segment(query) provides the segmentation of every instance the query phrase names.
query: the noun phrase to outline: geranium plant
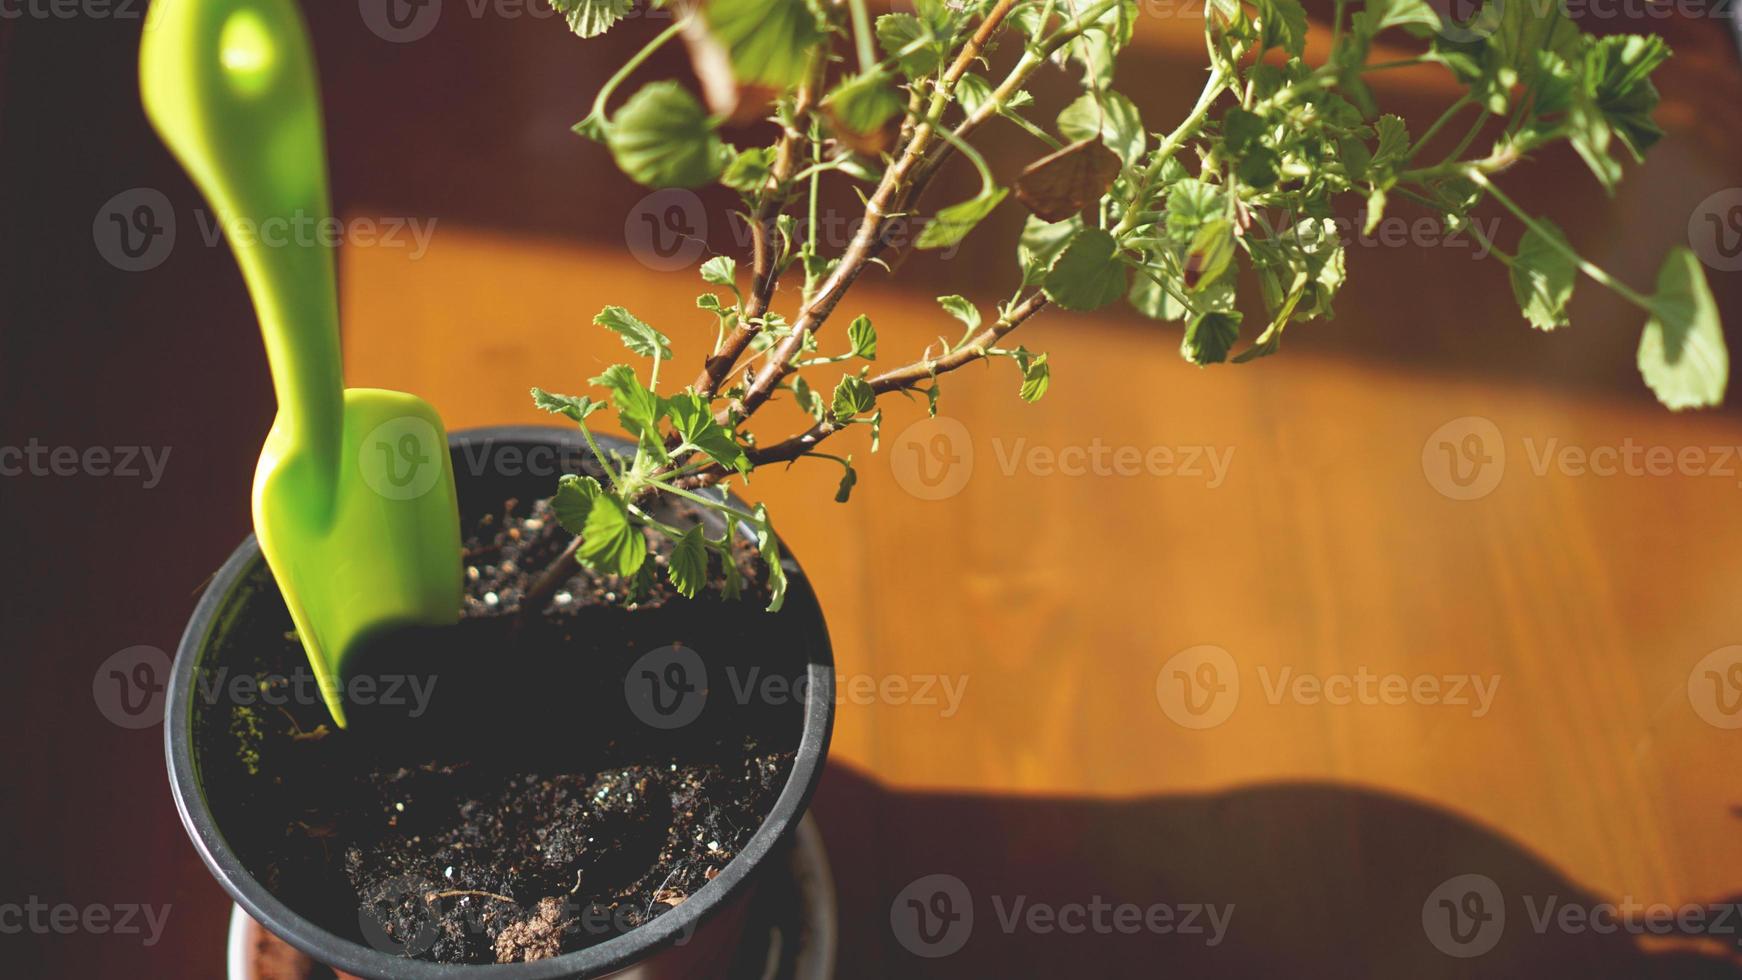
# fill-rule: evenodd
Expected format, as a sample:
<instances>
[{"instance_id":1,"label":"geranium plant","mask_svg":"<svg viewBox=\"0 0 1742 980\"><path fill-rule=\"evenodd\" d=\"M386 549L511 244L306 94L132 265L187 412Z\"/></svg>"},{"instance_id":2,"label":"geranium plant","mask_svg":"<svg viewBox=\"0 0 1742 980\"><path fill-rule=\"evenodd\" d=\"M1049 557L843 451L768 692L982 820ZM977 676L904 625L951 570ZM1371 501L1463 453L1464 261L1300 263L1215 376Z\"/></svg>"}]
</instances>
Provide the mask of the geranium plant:
<instances>
[{"instance_id":1,"label":"geranium plant","mask_svg":"<svg viewBox=\"0 0 1742 980\"><path fill-rule=\"evenodd\" d=\"M533 390L538 405L580 424L605 410L639 443L634 455L597 451L606 477L565 476L553 500L559 520L576 536L568 554L590 568L644 586L654 573L644 528L673 539L665 574L687 596L717 580L729 596L740 587L730 538L657 520L645 502L666 493L755 529L776 609L785 587L768 511L731 506L723 488L760 467L813 456L843 470L837 500L846 501L855 481L852 455L824 451L841 432L863 427L875 452L885 395L923 396L935 414L944 375L979 360L1008 359L1024 402L1045 396L1053 363L1010 336L1047 307L1089 312L1124 300L1144 316L1184 323L1182 356L1197 366L1274 355L1291 324L1331 316L1346 274L1333 214L1364 203L1369 230L1390 209L1418 209L1474 236L1506 265L1525 321L1543 331L1567 326L1567 304L1581 275L1638 308L1644 324L1637 357L1644 381L1670 409L1717 405L1727 385L1728 358L1714 302L1694 253L1673 248L1649 290L1628 285L1582 257L1550 220L1529 213L1499 186L1503 175L1549 145L1568 142L1606 190L1663 134L1651 118L1659 97L1650 76L1670 53L1655 35L1589 36L1552 3L1490 2L1465 23L1448 20L1423 0L1337 0L1323 64L1304 58L1310 21L1298 0L1209 0L1204 15L1205 85L1185 117L1159 128L1119 91L1117 70L1142 12L1137 0L914 0L913 9L872 17L864 0L710 0L660 3L672 20L608 81L575 132L606 147L623 173L651 189L722 184L741 195L750 244L742 276L737 256L715 256L702 266L696 325L716 338L698 374L674 380L668 336L618 305L596 316L640 361L610 366L583 396ZM957 295L937 300L952 335L888 368L873 321L844 306L850 288L903 241L920 250L957 246L998 206L1027 208L1010 299L989 312ZM1426 124L1382 111L1372 77L1425 62L1443 67L1463 91ZM864 214L846 248L829 255L817 241L819 188L828 180L858 187ZM1013 125L1033 136L1034 158L1011 187L999 185L973 141L988 125ZM653 52L676 42L688 46L701 95L670 79L617 96ZM595 37L624 23L633 0L551 0L578 36ZM924 194L944 163L959 156L980 175L981 190L965 200L929 202ZM1082 90L1053 120L1036 119L1030 85L1042 71L1067 74ZM749 427L763 405L784 396L811 416L806 429L762 440ZM1511 242L1490 241L1468 213L1489 198L1517 220ZM766 118L777 124L769 145L733 146L721 130ZM1382 33L1420 52L1400 60L1374 61L1368 53ZM1242 266L1258 295L1239 296ZM544 585L567 577L567 555Z\"/></svg>"}]
</instances>

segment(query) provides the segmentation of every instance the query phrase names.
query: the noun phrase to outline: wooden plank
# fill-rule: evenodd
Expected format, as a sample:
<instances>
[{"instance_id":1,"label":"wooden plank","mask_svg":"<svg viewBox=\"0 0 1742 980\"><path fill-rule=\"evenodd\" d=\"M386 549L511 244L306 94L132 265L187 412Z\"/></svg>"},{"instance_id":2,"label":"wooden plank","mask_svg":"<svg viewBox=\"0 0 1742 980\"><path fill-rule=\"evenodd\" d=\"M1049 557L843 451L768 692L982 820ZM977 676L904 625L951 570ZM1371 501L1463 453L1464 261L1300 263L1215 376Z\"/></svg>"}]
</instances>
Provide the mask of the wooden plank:
<instances>
[{"instance_id":1,"label":"wooden plank","mask_svg":"<svg viewBox=\"0 0 1742 980\"><path fill-rule=\"evenodd\" d=\"M1497 828L1591 887L1644 900L1683 901L1732 889L1741 860L1733 782L1714 777L1713 759L1736 751L1742 731L1719 728L1691 707L1688 679L1703 656L1742 640L1733 595L1742 575L1739 461L1721 475L1581 475L1548 457L1569 447L1714 448L1742 445L1742 425L1725 416L1666 413L1646 403L1316 357L1308 345L1243 369L1196 370L1179 361L1170 328L1138 340L1123 318L1045 316L1025 341L1053 352L1056 380L1042 405L1022 406L1009 364L949 378L944 410L972 433L968 443L940 443L918 405L892 409L885 454L869 458L862 433L841 438L862 464L861 488L845 508L830 501L838 471L824 463L761 476L753 487L816 582L832 627L843 677L910 686L841 708L834 757L900 787L1117 798L1303 780L1348 784L1419 799ZM574 389L622 353L589 319L606 302L621 303L672 334L686 365L712 337L689 274L657 274L614 251L520 241L443 225L423 259L381 248L345 252L348 381L411 390L430 399L453 427L541 420L525 388ZM1228 651L1240 688L1226 721L1201 731L1182 726L1169 658L1202 643ZM1451 500L1423 468L1477 429L1445 425L1467 415L1491 420L1507 455L1499 485L1480 500ZM880 329L884 361L916 352L946 324L928 300L877 290L860 297ZM1336 705L1290 686L1301 678L1442 678L1439 696ZM954 469L959 492L935 501L916 467L973 454ZM1173 468L1116 474L1120 448L1174 451ZM1058 473L1060 455L1102 447L1101 471ZM967 685L953 712L940 684ZM1470 680L1489 685L1485 707Z\"/></svg>"}]
</instances>

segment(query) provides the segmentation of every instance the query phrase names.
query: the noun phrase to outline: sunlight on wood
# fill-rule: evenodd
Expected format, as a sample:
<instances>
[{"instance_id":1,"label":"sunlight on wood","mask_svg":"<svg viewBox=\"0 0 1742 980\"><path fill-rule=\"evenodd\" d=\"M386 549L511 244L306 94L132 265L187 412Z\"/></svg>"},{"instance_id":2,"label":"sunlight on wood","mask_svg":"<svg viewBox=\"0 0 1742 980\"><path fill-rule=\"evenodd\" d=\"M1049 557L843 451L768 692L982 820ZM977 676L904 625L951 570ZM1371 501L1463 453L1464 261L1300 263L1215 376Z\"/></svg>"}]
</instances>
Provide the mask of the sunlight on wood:
<instances>
[{"instance_id":1,"label":"sunlight on wood","mask_svg":"<svg viewBox=\"0 0 1742 980\"><path fill-rule=\"evenodd\" d=\"M820 463L760 474L747 493L767 500L781 532L814 580L831 624L843 684L834 755L898 786L1105 796L1198 791L1281 779L1353 783L1424 800L1497 828L1594 887L1644 900L1711 898L1730 889L1741 850L1733 785L1715 761L1742 737L1690 706L1690 675L1709 652L1740 642L1733 614L1742 568L1738 463L1727 476L1579 476L1557 453L1606 447L1718 447L1742 443L1736 422L1538 390L1526 384L1423 375L1315 357L1307 344L1260 365L1200 371L1179 361L1175 328L1046 313L1023 339L1058 365L1050 396L1034 407L1018 402L1016 369L1003 363L946 378L944 412L971 432L924 420L923 405L894 406L878 457L858 431L830 446L856 455L863 477L851 505L831 503L838 467ZM344 252L347 382L413 391L436 404L451 428L551 419L530 406L529 385L571 392L625 352L589 320L605 302L620 303L673 336L680 365L699 364L713 319L692 305L702 285L692 272L656 274L622 253L503 238L444 225L421 260L380 248ZM927 298L869 289L859 298L881 331L881 364L912 357L949 325ZM1221 665L1176 654L1204 644L1227 652ZM1500 465L1498 485L1477 501L1451 499L1480 489Z\"/></svg>"}]
</instances>

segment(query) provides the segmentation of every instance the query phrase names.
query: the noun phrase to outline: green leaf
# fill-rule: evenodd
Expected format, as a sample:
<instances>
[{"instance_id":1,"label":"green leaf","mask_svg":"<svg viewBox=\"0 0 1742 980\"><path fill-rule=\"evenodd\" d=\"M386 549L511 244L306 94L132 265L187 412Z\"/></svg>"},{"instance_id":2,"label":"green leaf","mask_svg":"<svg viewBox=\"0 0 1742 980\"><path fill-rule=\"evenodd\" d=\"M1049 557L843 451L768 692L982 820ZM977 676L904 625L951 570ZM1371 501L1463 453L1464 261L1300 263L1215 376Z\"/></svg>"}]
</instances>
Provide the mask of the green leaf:
<instances>
[{"instance_id":1,"label":"green leaf","mask_svg":"<svg viewBox=\"0 0 1742 980\"><path fill-rule=\"evenodd\" d=\"M766 146L737 151L719 179L722 185L746 194L757 192L768 182L772 169L772 150Z\"/></svg>"},{"instance_id":2,"label":"green leaf","mask_svg":"<svg viewBox=\"0 0 1742 980\"><path fill-rule=\"evenodd\" d=\"M1225 361L1230 350L1237 340L1242 317L1240 313L1216 311L1205 313L1189 320L1181 348L1182 356L1190 362L1201 366Z\"/></svg>"},{"instance_id":3,"label":"green leaf","mask_svg":"<svg viewBox=\"0 0 1742 980\"><path fill-rule=\"evenodd\" d=\"M721 174L731 151L719 140L700 102L674 81L660 81L644 86L620 109L608 128L606 142L620 170L634 181L650 188L692 188L711 183Z\"/></svg>"},{"instance_id":4,"label":"green leaf","mask_svg":"<svg viewBox=\"0 0 1742 980\"><path fill-rule=\"evenodd\" d=\"M1663 404L1673 410L1721 405L1727 387L1729 358L1715 301L1706 280L1699 258L1689 249L1679 246L1670 252L1659 272L1656 293L1650 300L1653 313L1645 326L1638 352L1638 364L1644 379Z\"/></svg>"},{"instance_id":5,"label":"green leaf","mask_svg":"<svg viewBox=\"0 0 1742 980\"><path fill-rule=\"evenodd\" d=\"M632 523L625 504L615 497L602 493L593 499L581 531L582 543L577 553L578 559L596 571L628 577L639 571L646 558L646 540L641 530Z\"/></svg>"},{"instance_id":6,"label":"green leaf","mask_svg":"<svg viewBox=\"0 0 1742 980\"><path fill-rule=\"evenodd\" d=\"M1129 98L1116 92L1106 91L1097 98L1095 93L1085 93L1062 111L1057 120L1060 133L1071 143L1100 137L1105 146L1118 155L1126 166L1133 166L1147 149L1148 137L1139 111Z\"/></svg>"},{"instance_id":7,"label":"green leaf","mask_svg":"<svg viewBox=\"0 0 1742 980\"><path fill-rule=\"evenodd\" d=\"M1221 187L1193 178L1179 180L1169 191L1166 209L1165 227L1172 239L1183 245L1191 241L1205 222L1220 217L1226 213L1224 191Z\"/></svg>"},{"instance_id":8,"label":"green leaf","mask_svg":"<svg viewBox=\"0 0 1742 980\"><path fill-rule=\"evenodd\" d=\"M1023 274L1023 286L1032 286L1043 282L1054 261L1083 227L1081 216L1075 216L1062 222L1050 223L1036 216L1029 215L1019 242L1018 258Z\"/></svg>"},{"instance_id":9,"label":"green leaf","mask_svg":"<svg viewBox=\"0 0 1742 980\"><path fill-rule=\"evenodd\" d=\"M701 278L708 283L736 289L736 261L729 256L716 256L703 264L700 270ZM661 356L669 356L669 352Z\"/></svg>"},{"instance_id":10,"label":"green leaf","mask_svg":"<svg viewBox=\"0 0 1742 980\"><path fill-rule=\"evenodd\" d=\"M769 522L765 505L758 504L755 513L757 523L754 528L761 557L767 570L771 599L766 611L777 612L783 606L787 587L787 582L781 560L779 543Z\"/></svg>"},{"instance_id":11,"label":"green leaf","mask_svg":"<svg viewBox=\"0 0 1742 980\"><path fill-rule=\"evenodd\" d=\"M881 131L889 121L904 111L904 102L890 74L879 68L866 73L847 77L824 99L822 106L835 126L850 143L855 143Z\"/></svg>"},{"instance_id":12,"label":"green leaf","mask_svg":"<svg viewBox=\"0 0 1742 980\"><path fill-rule=\"evenodd\" d=\"M1086 311L1098 309L1118 300L1126 293L1128 282L1127 270L1117 257L1117 243L1108 232L1097 228L1086 228L1077 234L1054 262L1044 281L1043 289L1048 298L1063 309Z\"/></svg>"},{"instance_id":13,"label":"green leaf","mask_svg":"<svg viewBox=\"0 0 1742 980\"><path fill-rule=\"evenodd\" d=\"M965 325L967 332L971 333L979 328L983 322L982 315L972 303L960 295L939 296L936 300L945 311Z\"/></svg>"},{"instance_id":14,"label":"green leaf","mask_svg":"<svg viewBox=\"0 0 1742 980\"><path fill-rule=\"evenodd\" d=\"M890 13L877 18L875 30L879 43L888 56L896 58L900 70L911 79L932 74L938 70L947 52L940 40L934 37L929 27L916 16L904 13Z\"/></svg>"},{"instance_id":15,"label":"green leaf","mask_svg":"<svg viewBox=\"0 0 1742 980\"><path fill-rule=\"evenodd\" d=\"M1008 194L1007 189L999 188L992 192L940 210L933 220L925 224L915 243L915 247L922 250L945 248L959 244Z\"/></svg>"},{"instance_id":16,"label":"green leaf","mask_svg":"<svg viewBox=\"0 0 1742 980\"><path fill-rule=\"evenodd\" d=\"M1147 263L1147 274L1141 271L1133 277L1132 287L1127 298L1133 308L1149 318L1167 321L1182 321L1191 313L1157 279L1167 281L1181 292L1185 292L1183 284L1169 274L1168 270L1156 263Z\"/></svg>"},{"instance_id":17,"label":"green leaf","mask_svg":"<svg viewBox=\"0 0 1742 980\"><path fill-rule=\"evenodd\" d=\"M1653 71L1669 57L1670 51L1662 38L1656 35L1613 35L1596 40L1586 52L1586 77L1589 92L1609 126L1637 159L1664 135L1651 116L1661 98L1650 78Z\"/></svg>"},{"instance_id":18,"label":"green leaf","mask_svg":"<svg viewBox=\"0 0 1742 980\"><path fill-rule=\"evenodd\" d=\"M722 598L728 601L734 601L741 597L743 582L733 545L736 530L729 530L722 539L709 542L720 558L723 577L721 591Z\"/></svg>"},{"instance_id":19,"label":"green leaf","mask_svg":"<svg viewBox=\"0 0 1742 980\"><path fill-rule=\"evenodd\" d=\"M831 408L831 414L838 423L845 423L874 408L876 397L871 385L862 378L854 375L848 375L843 377L834 391Z\"/></svg>"},{"instance_id":20,"label":"green leaf","mask_svg":"<svg viewBox=\"0 0 1742 980\"><path fill-rule=\"evenodd\" d=\"M702 527L698 525L690 527L676 542L668 559L668 576L674 588L686 598L693 598L707 582L708 558Z\"/></svg>"},{"instance_id":21,"label":"green leaf","mask_svg":"<svg viewBox=\"0 0 1742 980\"><path fill-rule=\"evenodd\" d=\"M800 408L818 422L824 421L826 413L826 406L801 374L793 380L793 391L796 402Z\"/></svg>"},{"instance_id":22,"label":"green leaf","mask_svg":"<svg viewBox=\"0 0 1742 980\"><path fill-rule=\"evenodd\" d=\"M1022 367L1023 378L1019 394L1023 401L1030 403L1038 402L1046 393L1050 384L1050 370L1047 354L1042 353L1026 359Z\"/></svg>"},{"instance_id":23,"label":"green leaf","mask_svg":"<svg viewBox=\"0 0 1742 980\"><path fill-rule=\"evenodd\" d=\"M609 306L596 315L593 322L618 334L627 348L635 354L645 357L657 357L670 360L672 354L667 337L620 306Z\"/></svg>"},{"instance_id":24,"label":"green leaf","mask_svg":"<svg viewBox=\"0 0 1742 980\"><path fill-rule=\"evenodd\" d=\"M857 473L852 464L852 458L849 454L844 463L844 471L834 499L836 503L844 504L849 501L851 494L857 483Z\"/></svg>"},{"instance_id":25,"label":"green leaf","mask_svg":"<svg viewBox=\"0 0 1742 980\"><path fill-rule=\"evenodd\" d=\"M1569 254L1570 247L1560 229L1548 221L1538 219L1552 237L1545 237L1533 229L1526 229L1510 268L1510 277L1514 293L1526 318L1536 329L1549 330L1569 324L1566 307L1572 295L1578 271L1576 264Z\"/></svg>"},{"instance_id":26,"label":"green leaf","mask_svg":"<svg viewBox=\"0 0 1742 980\"><path fill-rule=\"evenodd\" d=\"M1377 141L1369 166L1370 171L1387 171L1402 161L1410 146L1410 139L1406 122L1399 115L1387 114L1378 118L1375 123Z\"/></svg>"},{"instance_id":27,"label":"green leaf","mask_svg":"<svg viewBox=\"0 0 1742 980\"><path fill-rule=\"evenodd\" d=\"M552 393L537 387L532 387L531 392L536 407L551 413L564 415L577 422L583 422L593 413L604 408L604 404L585 396L571 396Z\"/></svg>"},{"instance_id":28,"label":"green leaf","mask_svg":"<svg viewBox=\"0 0 1742 980\"><path fill-rule=\"evenodd\" d=\"M876 360L878 345L878 335L872 322L868 316L860 315L848 327L848 337L854 355L869 361Z\"/></svg>"},{"instance_id":29,"label":"green leaf","mask_svg":"<svg viewBox=\"0 0 1742 980\"><path fill-rule=\"evenodd\" d=\"M812 51L825 37L815 12L806 0L709 0L702 9L710 32L727 50L735 77L742 83L780 90L796 85L803 79Z\"/></svg>"},{"instance_id":30,"label":"green leaf","mask_svg":"<svg viewBox=\"0 0 1742 980\"><path fill-rule=\"evenodd\" d=\"M1224 218L1203 223L1194 236L1186 254L1184 274L1185 283L1191 290L1200 290L1213 283L1230 268L1236 249L1232 223Z\"/></svg>"},{"instance_id":31,"label":"green leaf","mask_svg":"<svg viewBox=\"0 0 1742 980\"><path fill-rule=\"evenodd\" d=\"M1236 170L1237 175L1242 183L1256 189L1268 188L1277 181L1280 158L1276 151L1267 146L1256 146L1251 148L1241 160Z\"/></svg>"},{"instance_id":32,"label":"green leaf","mask_svg":"<svg viewBox=\"0 0 1742 980\"><path fill-rule=\"evenodd\" d=\"M582 535L588 514L594 502L603 492L599 483L593 477L565 474L559 481L557 492L552 501L553 510L561 526L571 534Z\"/></svg>"},{"instance_id":33,"label":"green leaf","mask_svg":"<svg viewBox=\"0 0 1742 980\"><path fill-rule=\"evenodd\" d=\"M1441 28L1441 19L1427 0L1368 0L1366 10L1371 16L1370 24L1374 32L1393 27L1409 28L1412 35L1424 36Z\"/></svg>"},{"instance_id":34,"label":"green leaf","mask_svg":"<svg viewBox=\"0 0 1742 980\"><path fill-rule=\"evenodd\" d=\"M1299 56L1303 53L1307 29L1307 20L1304 8L1298 0L1256 0L1261 26L1261 43L1264 48L1281 47L1292 55Z\"/></svg>"},{"instance_id":35,"label":"green leaf","mask_svg":"<svg viewBox=\"0 0 1742 980\"><path fill-rule=\"evenodd\" d=\"M669 401L669 410L674 428L688 446L698 449L723 466L744 472L748 470L748 458L729 430L717 423L708 400L691 390L672 397Z\"/></svg>"},{"instance_id":36,"label":"green leaf","mask_svg":"<svg viewBox=\"0 0 1742 980\"><path fill-rule=\"evenodd\" d=\"M655 430L669 409L669 402L641 384L629 365L617 364L591 380L593 384L608 388L612 393L612 402L618 412L619 422L629 434L639 437L644 430Z\"/></svg>"},{"instance_id":37,"label":"green leaf","mask_svg":"<svg viewBox=\"0 0 1742 980\"><path fill-rule=\"evenodd\" d=\"M564 15L571 30L581 38L592 38L603 34L633 11L633 0L549 0L551 7L557 12Z\"/></svg>"}]
</instances>

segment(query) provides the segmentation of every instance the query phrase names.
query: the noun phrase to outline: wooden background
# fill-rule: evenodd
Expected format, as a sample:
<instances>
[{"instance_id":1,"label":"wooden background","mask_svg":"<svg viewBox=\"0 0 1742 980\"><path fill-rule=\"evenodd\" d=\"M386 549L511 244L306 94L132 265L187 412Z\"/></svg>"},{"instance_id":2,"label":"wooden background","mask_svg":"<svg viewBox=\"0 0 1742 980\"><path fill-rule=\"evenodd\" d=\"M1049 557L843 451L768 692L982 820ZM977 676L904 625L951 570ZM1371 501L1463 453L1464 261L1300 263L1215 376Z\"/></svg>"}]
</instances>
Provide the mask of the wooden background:
<instances>
[{"instance_id":1,"label":"wooden background","mask_svg":"<svg viewBox=\"0 0 1742 980\"><path fill-rule=\"evenodd\" d=\"M1718 475L1596 476L1541 462L1563 447L1722 447L1742 443L1735 413L1674 415L1657 407L1632 374L1635 311L1583 284L1571 329L1534 335L1512 309L1502 268L1459 247L1355 245L1337 321L1294 328L1282 356L1248 366L1196 370L1177 357L1178 330L1117 311L1083 318L1049 311L1017 339L1052 354L1056 380L1040 406L1019 404L1008 364L945 378L944 429L915 405L891 409L881 456L857 433L830 444L857 457L863 477L851 505L828 502L839 470L821 463L758 476L748 492L766 501L822 594L844 681L905 686L841 704L830 781L818 806L848 894L849 975L975 975L1069 966L1089 945L1134 974L1142 961L1231 975L1289 967L1377 976L1458 974L1469 965L1440 955L1424 936L1420 907L1440 880L1470 872L1498 880L1518 924L1542 879L1586 901L1713 902L1736 893L1742 870L1734 761L1741 734L1694 710L1688 679L1708 653L1738 642L1742 460ZM402 388L430 397L453 427L540 419L523 393L528 383L570 392L622 354L615 339L587 322L602 304L621 304L666 330L693 364L713 338L692 268L660 273L633 233L640 194L600 202L580 243L443 222L419 260L383 248L346 253L349 383ZM1695 204L1737 178L1734 137L1708 142L1739 105L1671 72L1667 144L1610 203L1567 154L1551 154L1506 182L1564 224L1583 249L1633 282L1649 282L1662 249L1684 239ZM947 260L915 259L916 289L870 278L847 304L879 325L881 362L912 358L950 325L925 290L965 292L988 307L1013 287L1009 209ZM1020 893L1041 901L1234 902L1240 911L1224 948L1129 936L1092 944L998 932L991 899ZM946 872L966 882L982 921L964 952L930 964L891 942L887 904L911 879ZM1489 686L1492 703L1380 703L1333 704L1277 691L1289 678L1367 674ZM1545 962L1637 975L1672 967L1610 938L1514 936L1482 963L1489 977ZM1100 446L1220 457L1227 473L1064 475L1030 454ZM1174 655L1203 644L1227 651L1219 679L1238 676L1225 721L1204 731L1179 724ZM1150 57L1132 94L1164 111L1192 97L1195 35L1178 23L1145 23ZM1504 451L1498 488L1470 502L1423 464L1472 431L1470 417L1493 423L1484 452ZM1432 69L1408 73L1382 92L1411 106L1443 103L1447 87ZM1713 273L1726 309L1742 313L1737 279ZM725 211L711 200L698 212L718 243ZM918 471L947 461L955 467L933 488ZM1740 965L1734 946L1692 944ZM1742 73L1717 58L1733 94ZM952 712L944 683L964 692Z\"/></svg>"},{"instance_id":2,"label":"wooden background","mask_svg":"<svg viewBox=\"0 0 1742 980\"><path fill-rule=\"evenodd\" d=\"M1279 358L1200 371L1177 357L1178 329L1119 312L1079 318L1050 312L1022 331L1056 366L1052 391L1040 406L1021 405L1009 364L948 378L943 411L972 435L945 447L959 490L937 501L912 477L935 438L915 408L892 408L882 455L848 435L863 478L851 505L831 504L835 474L823 463L760 476L754 486L822 593L844 679L963 689L957 709L900 695L841 705L831 766L816 803L841 890L842 976L1656 976L1742 976L1734 935L1661 937L1533 925L1543 903L1724 903L1742 894L1736 716L1710 698L1742 631L1737 609L1740 460L1724 475L1592 476L1532 465L1547 448L1742 446L1738 409L1675 416L1656 406L1633 370L1638 313L1582 282L1570 328L1545 336L1518 317L1501 267L1455 247L1351 247L1350 284L1335 321L1294 328ZM121 936L0 936L0 959L14 976L217 976L227 902L193 855L167 797L158 730L124 731L102 720L87 701L93 670L114 651L143 642L171 650L202 582L247 530L247 480L274 407L245 295L223 249L185 246L151 274L109 268L91 249L91 214L127 187L163 188L190 229L199 200L144 126L132 86L137 23L0 21L0 205L6 326L0 330L0 426L6 443L173 445L161 489L98 481L8 483L0 529L17 553L0 600L16 681L5 689L0 900L171 903L164 940L148 950ZM326 86L336 202L343 215L436 220L429 250L345 248L342 275L349 382L419 392L455 427L535 420L525 388L575 389L618 353L589 319L605 303L622 303L669 332L692 360L709 337L693 271L657 272L638 260L626 232L644 195L567 130L644 24L583 46L551 20L449 10L428 39L396 46L362 29L354 3L309 6ZM1664 31L1681 54L1663 73L1665 142L1608 200L1569 153L1548 153L1505 180L1512 195L1555 218L1588 256L1642 287L1712 193L1741 185L1742 73L1722 21L1700 17L1598 25ZM951 328L930 297L960 291L988 306L1012 288L1016 209L1005 207L949 259L915 259L853 294L878 325L886 364ZM1175 934L1069 935L1000 922L1015 900L1048 905L1233 903L1225 942ZM1195 18L1156 15L1140 21L1140 57L1119 81L1157 129L1190 105L1200 80ZM1312 676L1478 677L1498 685L1488 711L1437 703L1335 705L1270 691L1283 671ZM1443 881L1469 873L1491 878L1506 904L1504 936L1480 959L1448 957L1432 944L1422 911ZM955 955L922 959L896 939L890 909L910 881L953 874L972 896L973 935ZM1049 475L1025 451L1094 446L1210 449L1229 461L1225 477ZM1454 501L1423 467L1472 432L1467 418L1488 419L1507 459L1490 495ZM1177 699L1180 652L1207 645L1226 651L1211 728ZM1413 118L1430 118L1448 91L1437 72L1390 77L1380 96ZM1742 273L1711 273L1737 349L1742 350ZM1029 138L998 128L990 153L1003 178L1033 157ZM732 249L727 197L702 196L709 248ZM971 192L972 175L952 172L932 200Z\"/></svg>"}]
</instances>

